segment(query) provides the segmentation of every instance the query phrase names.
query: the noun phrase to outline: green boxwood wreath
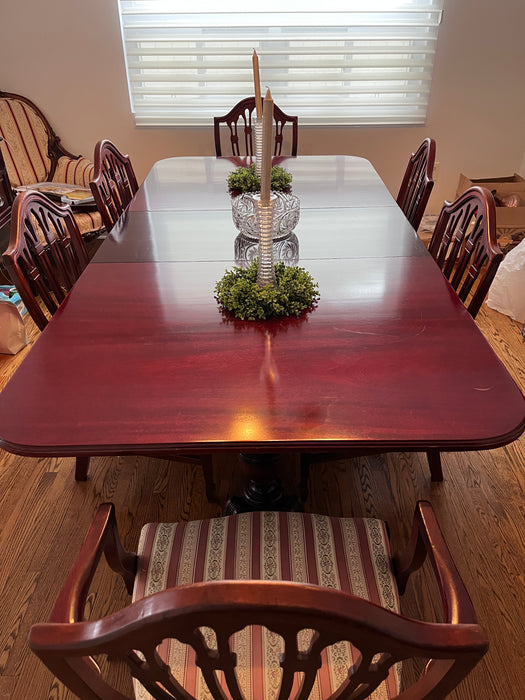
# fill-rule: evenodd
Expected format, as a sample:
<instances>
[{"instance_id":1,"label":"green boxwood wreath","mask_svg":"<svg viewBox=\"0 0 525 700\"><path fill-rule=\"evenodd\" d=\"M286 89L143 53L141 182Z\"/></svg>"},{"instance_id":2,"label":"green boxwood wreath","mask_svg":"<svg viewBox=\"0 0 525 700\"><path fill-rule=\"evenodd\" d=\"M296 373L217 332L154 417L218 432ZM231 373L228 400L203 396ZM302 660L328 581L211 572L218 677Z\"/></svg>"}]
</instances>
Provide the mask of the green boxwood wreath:
<instances>
[{"instance_id":1,"label":"green boxwood wreath","mask_svg":"<svg viewBox=\"0 0 525 700\"><path fill-rule=\"evenodd\" d=\"M215 297L222 308L230 312L237 318L243 320L263 320L268 318L292 316L298 317L302 311L315 305L320 297L318 285L304 268L288 266L279 261L275 266L275 271L277 286L266 286L259 289L257 282L258 259L254 259L248 268L235 267L227 272L215 285Z\"/></svg>"}]
</instances>

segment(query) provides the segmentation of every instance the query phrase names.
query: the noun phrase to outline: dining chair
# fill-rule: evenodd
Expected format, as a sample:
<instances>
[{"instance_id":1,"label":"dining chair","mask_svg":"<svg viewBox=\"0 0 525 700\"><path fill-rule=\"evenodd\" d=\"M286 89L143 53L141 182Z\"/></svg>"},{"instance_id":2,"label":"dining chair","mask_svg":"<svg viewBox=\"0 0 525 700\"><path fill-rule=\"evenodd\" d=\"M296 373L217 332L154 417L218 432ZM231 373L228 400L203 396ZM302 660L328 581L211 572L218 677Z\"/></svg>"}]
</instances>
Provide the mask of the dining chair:
<instances>
[{"instance_id":1,"label":"dining chair","mask_svg":"<svg viewBox=\"0 0 525 700\"><path fill-rule=\"evenodd\" d=\"M94 156L94 178L90 183L91 190L107 231L110 232L129 205L138 189L138 184L129 155L122 154L116 146L109 139L103 139L96 144ZM166 453L150 455L158 458L199 464L202 468L205 481L206 495L210 502L216 502L216 485L213 479L213 468L211 455L201 455L197 456ZM89 464L89 457L81 465L77 458L76 480L82 481L87 479Z\"/></svg>"},{"instance_id":2,"label":"dining chair","mask_svg":"<svg viewBox=\"0 0 525 700\"><path fill-rule=\"evenodd\" d=\"M28 311L40 330L44 329L48 322L48 317L54 314L88 263L89 259L84 242L69 206L56 204L49 197L36 191L28 190L17 195L12 208L10 241L7 249L3 254L3 259L9 275Z\"/></svg>"},{"instance_id":3,"label":"dining chair","mask_svg":"<svg viewBox=\"0 0 525 700\"><path fill-rule=\"evenodd\" d=\"M54 314L89 262L85 244L69 206L56 204L49 197L34 190L28 190L16 196L12 210L10 243L2 257L8 274L32 318L41 331L45 328L50 317ZM216 485L213 478L212 455L185 455L162 453L154 456L161 458L198 464L202 467L207 497L210 502L216 502ZM75 477L76 481L86 481L89 469L90 455L76 456Z\"/></svg>"},{"instance_id":4,"label":"dining chair","mask_svg":"<svg viewBox=\"0 0 525 700\"><path fill-rule=\"evenodd\" d=\"M111 686L111 663L132 676L137 700L256 698L395 698L445 698L482 658L489 645L484 631L477 623L474 608L442 535L430 502L417 503L409 544L395 556L391 556L386 523L376 518L341 518L303 513L255 512L198 521L148 524L142 528L137 554L124 550L118 532L114 505L100 505L81 551L56 601L49 622L32 625L28 645L58 679L83 700L126 700L132 696ZM399 600L411 573L420 567L427 556L431 561L443 609L441 622L427 622L402 615ZM91 585L103 552L110 567L121 576L133 600L127 607L97 619L85 619L92 598ZM418 661L409 688L401 690L406 666L413 657ZM95 591L105 610L108 605L101 590Z\"/></svg>"},{"instance_id":5,"label":"dining chair","mask_svg":"<svg viewBox=\"0 0 525 700\"><path fill-rule=\"evenodd\" d=\"M219 157L223 155L221 140L221 124L225 124L229 131L229 136L231 155L236 156L255 156L253 130L253 114L255 110L255 97L247 97L240 101L224 116L214 117L214 135L216 156ZM297 156L298 134L298 117L285 114L278 106L274 104L274 145L273 156L281 156L283 148L283 133L287 124L291 125L290 156Z\"/></svg>"},{"instance_id":6,"label":"dining chair","mask_svg":"<svg viewBox=\"0 0 525 700\"><path fill-rule=\"evenodd\" d=\"M436 149L436 144L433 138L426 138L419 147L416 152L411 155L396 199L397 203L414 229L418 230L434 185L433 177Z\"/></svg>"},{"instance_id":7,"label":"dining chair","mask_svg":"<svg viewBox=\"0 0 525 700\"><path fill-rule=\"evenodd\" d=\"M475 186L468 189L453 202L445 202L436 223L428 249L431 254L472 317L475 318L480 309L504 255L498 246L496 232L496 213L494 197L490 191L480 186ZM439 450L428 450L427 457L432 473L442 474L441 457Z\"/></svg>"},{"instance_id":8,"label":"dining chair","mask_svg":"<svg viewBox=\"0 0 525 700\"><path fill-rule=\"evenodd\" d=\"M435 226L428 250L473 318L477 315L503 258L503 254L497 243L495 202L492 194L485 188L474 186L463 193L453 202L445 202ZM362 455L363 451L346 451L339 453L325 454L301 453L301 470L300 491L302 501L306 500L308 492L308 478L311 465L319 461L339 459ZM426 453L432 481L443 481L443 476L440 451L436 449L428 449Z\"/></svg>"},{"instance_id":9,"label":"dining chair","mask_svg":"<svg viewBox=\"0 0 525 700\"><path fill-rule=\"evenodd\" d=\"M488 291L503 257L503 253L498 246L496 232L496 212L494 198L490 191L480 186L475 186L468 189L453 202L445 202L435 226L428 250L473 318L475 318Z\"/></svg>"},{"instance_id":10,"label":"dining chair","mask_svg":"<svg viewBox=\"0 0 525 700\"><path fill-rule=\"evenodd\" d=\"M127 208L139 188L130 157L121 153L111 141L105 139L98 142L95 147L94 158L94 178L89 184L98 209L108 234Z\"/></svg>"},{"instance_id":11,"label":"dining chair","mask_svg":"<svg viewBox=\"0 0 525 700\"><path fill-rule=\"evenodd\" d=\"M33 320L41 331L45 328L50 317L54 314L89 262L87 249L70 207L66 205L58 205L45 195L33 190L27 190L17 195L12 208L10 242L2 257L9 276ZM78 456L76 460L76 473L81 474L88 469L89 456Z\"/></svg>"}]
</instances>

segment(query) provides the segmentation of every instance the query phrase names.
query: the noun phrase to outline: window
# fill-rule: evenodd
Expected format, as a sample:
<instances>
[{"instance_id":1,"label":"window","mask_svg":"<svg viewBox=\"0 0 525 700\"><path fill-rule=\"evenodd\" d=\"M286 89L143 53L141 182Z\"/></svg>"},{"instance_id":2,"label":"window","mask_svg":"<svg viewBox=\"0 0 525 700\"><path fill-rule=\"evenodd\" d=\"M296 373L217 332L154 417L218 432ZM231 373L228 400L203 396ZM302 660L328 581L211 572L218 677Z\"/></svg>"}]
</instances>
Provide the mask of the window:
<instances>
[{"instance_id":1,"label":"window","mask_svg":"<svg viewBox=\"0 0 525 700\"><path fill-rule=\"evenodd\" d=\"M224 114L239 100L254 93L252 65L253 49L258 52L262 90L268 85L276 102L285 112L299 116L300 125L424 125L429 95L434 57L443 0L304 0L300 2L273 0L252 4L253 10L246 10L246 3L238 0L194 0L184 3L173 0L119 0L122 33L131 105L137 125L152 126L181 125L210 125L214 116Z\"/></svg>"}]
</instances>

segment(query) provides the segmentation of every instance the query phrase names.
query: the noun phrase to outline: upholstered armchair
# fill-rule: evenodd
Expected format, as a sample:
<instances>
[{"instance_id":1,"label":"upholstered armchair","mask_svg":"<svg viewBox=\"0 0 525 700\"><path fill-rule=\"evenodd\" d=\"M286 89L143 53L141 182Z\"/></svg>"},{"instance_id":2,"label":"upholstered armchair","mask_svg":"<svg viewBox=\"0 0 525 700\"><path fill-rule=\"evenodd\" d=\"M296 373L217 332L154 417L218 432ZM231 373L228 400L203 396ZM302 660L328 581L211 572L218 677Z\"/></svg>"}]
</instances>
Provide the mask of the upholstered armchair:
<instances>
[{"instance_id":1,"label":"upholstered armchair","mask_svg":"<svg viewBox=\"0 0 525 700\"><path fill-rule=\"evenodd\" d=\"M487 651L488 639L477 623L474 608L445 542L430 502L419 502L416 507L411 537L406 548L391 556L386 522L373 518L340 518L306 513L256 512L189 522L147 524L143 527L137 554L124 550L118 531L114 505L101 504L83 546L52 611L50 622L33 625L28 644L59 680L83 700L131 700L131 673L135 700L270 700L366 700L443 700L469 672ZM409 577L427 558L435 575L433 586L440 623L403 616L399 596L404 591ZM105 617L90 616L92 598L105 610L111 608L110 593L91 584L103 552L110 567L121 576L135 602ZM122 691L116 687L117 673Z\"/></svg>"},{"instance_id":2,"label":"upholstered armchair","mask_svg":"<svg viewBox=\"0 0 525 700\"><path fill-rule=\"evenodd\" d=\"M59 138L40 109L28 99L17 94L0 91L0 136L4 139L0 144L10 183L13 188L38 182L60 182L88 188L94 172L93 162L85 157L73 155L62 146ZM82 236L95 237L103 228L102 220L95 206L88 208L84 207L73 213Z\"/></svg>"}]
</instances>

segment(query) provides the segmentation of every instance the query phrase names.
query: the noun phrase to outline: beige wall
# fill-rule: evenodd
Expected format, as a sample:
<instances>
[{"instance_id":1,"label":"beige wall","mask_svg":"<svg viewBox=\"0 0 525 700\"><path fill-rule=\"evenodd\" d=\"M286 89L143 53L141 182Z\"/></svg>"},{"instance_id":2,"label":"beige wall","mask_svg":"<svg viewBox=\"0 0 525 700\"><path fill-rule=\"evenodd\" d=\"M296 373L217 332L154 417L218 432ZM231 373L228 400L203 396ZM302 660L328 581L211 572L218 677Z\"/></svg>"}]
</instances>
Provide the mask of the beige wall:
<instances>
[{"instance_id":1,"label":"beige wall","mask_svg":"<svg viewBox=\"0 0 525 700\"><path fill-rule=\"evenodd\" d=\"M459 173L464 172L472 177L510 174L525 167L525 88L523 80L525 61L525 0L445 0L445 13L441 31L426 127L394 128L300 128L299 152L303 154L343 153L360 155L369 158L395 195L409 155L428 134L437 140L438 179L429 207L430 212L438 211L444 199L454 197ZM135 128L129 109L116 0L27 0L21 4L0 0L0 89L25 94L42 109L69 150L91 156L97 139L109 138L131 155L140 181L156 159L175 155L213 155L212 128Z\"/></svg>"}]
</instances>

